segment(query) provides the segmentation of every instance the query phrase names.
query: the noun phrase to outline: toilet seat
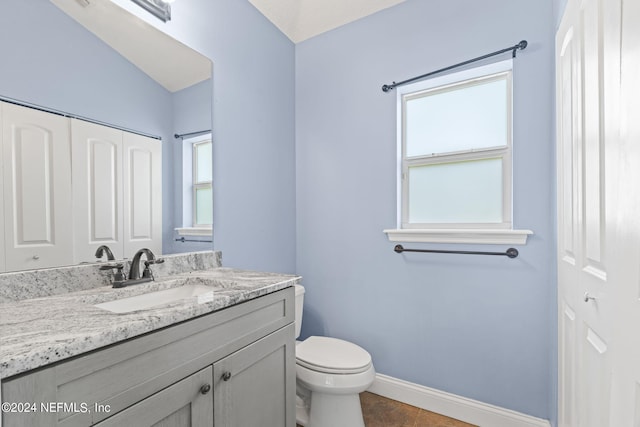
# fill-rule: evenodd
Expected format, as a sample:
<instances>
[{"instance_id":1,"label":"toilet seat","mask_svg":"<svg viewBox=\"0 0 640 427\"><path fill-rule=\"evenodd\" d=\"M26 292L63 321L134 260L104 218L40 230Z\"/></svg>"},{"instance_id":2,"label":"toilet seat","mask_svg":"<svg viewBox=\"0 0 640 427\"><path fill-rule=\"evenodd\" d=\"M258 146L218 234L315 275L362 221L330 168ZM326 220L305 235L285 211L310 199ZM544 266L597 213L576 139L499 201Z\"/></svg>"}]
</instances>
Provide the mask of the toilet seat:
<instances>
[{"instance_id":1,"label":"toilet seat","mask_svg":"<svg viewBox=\"0 0 640 427\"><path fill-rule=\"evenodd\" d=\"M311 370L322 373L343 374L355 374L367 371L371 366L371 357L368 352L355 344L339 339L328 337L311 336L296 346L296 360L297 364Z\"/></svg>"}]
</instances>

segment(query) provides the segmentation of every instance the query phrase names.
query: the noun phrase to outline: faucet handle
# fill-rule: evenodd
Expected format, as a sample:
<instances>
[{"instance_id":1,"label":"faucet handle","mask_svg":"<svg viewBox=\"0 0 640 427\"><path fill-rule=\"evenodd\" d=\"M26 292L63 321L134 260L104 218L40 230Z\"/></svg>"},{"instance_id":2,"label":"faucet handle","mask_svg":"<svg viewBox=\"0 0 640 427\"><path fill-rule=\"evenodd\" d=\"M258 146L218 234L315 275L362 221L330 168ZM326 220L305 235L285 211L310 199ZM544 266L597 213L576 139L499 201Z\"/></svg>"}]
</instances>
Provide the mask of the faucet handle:
<instances>
[{"instance_id":1,"label":"faucet handle","mask_svg":"<svg viewBox=\"0 0 640 427\"><path fill-rule=\"evenodd\" d=\"M164 263L164 259L163 258L159 258L157 259L153 259L144 261L145 268L144 269L142 273L142 277L145 278L151 278L151 280L155 280L153 274L153 273L150 268L150 265Z\"/></svg>"},{"instance_id":2,"label":"faucet handle","mask_svg":"<svg viewBox=\"0 0 640 427\"><path fill-rule=\"evenodd\" d=\"M120 287L115 285L123 282L126 280L126 276L123 270L125 265L121 263L117 263L115 264L111 264L103 265L98 268L101 270L117 270L113 274L114 287Z\"/></svg>"},{"instance_id":3,"label":"faucet handle","mask_svg":"<svg viewBox=\"0 0 640 427\"><path fill-rule=\"evenodd\" d=\"M120 263L115 263L117 264L108 264L102 265L98 268L101 270L110 270L115 269L120 270L124 268L124 264Z\"/></svg>"}]
</instances>

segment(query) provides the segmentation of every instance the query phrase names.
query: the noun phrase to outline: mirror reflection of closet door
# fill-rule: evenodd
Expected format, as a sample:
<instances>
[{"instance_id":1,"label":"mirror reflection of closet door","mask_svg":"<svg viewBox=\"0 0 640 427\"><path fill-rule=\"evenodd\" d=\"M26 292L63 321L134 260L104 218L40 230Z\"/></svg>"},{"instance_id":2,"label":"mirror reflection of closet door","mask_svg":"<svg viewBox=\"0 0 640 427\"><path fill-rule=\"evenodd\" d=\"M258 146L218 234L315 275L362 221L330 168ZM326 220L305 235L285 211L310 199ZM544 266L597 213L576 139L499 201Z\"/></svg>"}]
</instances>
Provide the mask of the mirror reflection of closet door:
<instances>
[{"instance_id":1,"label":"mirror reflection of closet door","mask_svg":"<svg viewBox=\"0 0 640 427\"><path fill-rule=\"evenodd\" d=\"M68 118L7 103L2 103L2 140L4 207L5 254L6 270L11 271L67 265L73 262L72 249L73 243L71 185L71 163Z\"/></svg>"},{"instance_id":2,"label":"mirror reflection of closet door","mask_svg":"<svg viewBox=\"0 0 640 427\"><path fill-rule=\"evenodd\" d=\"M75 263L96 261L95 252L100 245L108 245L117 260L129 255L124 253L123 234L123 222L122 131L80 120L71 119L73 183L75 230L74 259Z\"/></svg>"},{"instance_id":3,"label":"mirror reflection of closet door","mask_svg":"<svg viewBox=\"0 0 640 427\"><path fill-rule=\"evenodd\" d=\"M155 139L131 133L123 132L124 174L124 248L125 256L132 257L140 248L147 248L151 250L157 255L162 253L162 142Z\"/></svg>"}]
</instances>

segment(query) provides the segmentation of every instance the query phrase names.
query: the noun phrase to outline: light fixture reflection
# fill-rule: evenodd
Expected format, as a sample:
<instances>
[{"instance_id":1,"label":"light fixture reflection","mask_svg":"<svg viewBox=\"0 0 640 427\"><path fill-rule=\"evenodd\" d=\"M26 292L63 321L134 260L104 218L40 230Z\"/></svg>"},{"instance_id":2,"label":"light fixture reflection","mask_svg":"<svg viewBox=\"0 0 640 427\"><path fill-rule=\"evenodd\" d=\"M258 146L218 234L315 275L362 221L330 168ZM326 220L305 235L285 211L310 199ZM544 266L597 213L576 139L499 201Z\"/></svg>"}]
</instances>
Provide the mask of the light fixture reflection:
<instances>
[{"instance_id":1,"label":"light fixture reflection","mask_svg":"<svg viewBox=\"0 0 640 427\"><path fill-rule=\"evenodd\" d=\"M164 22L171 20L171 8L169 3L173 2L173 0L130 0L132 1L146 10Z\"/></svg>"}]
</instances>

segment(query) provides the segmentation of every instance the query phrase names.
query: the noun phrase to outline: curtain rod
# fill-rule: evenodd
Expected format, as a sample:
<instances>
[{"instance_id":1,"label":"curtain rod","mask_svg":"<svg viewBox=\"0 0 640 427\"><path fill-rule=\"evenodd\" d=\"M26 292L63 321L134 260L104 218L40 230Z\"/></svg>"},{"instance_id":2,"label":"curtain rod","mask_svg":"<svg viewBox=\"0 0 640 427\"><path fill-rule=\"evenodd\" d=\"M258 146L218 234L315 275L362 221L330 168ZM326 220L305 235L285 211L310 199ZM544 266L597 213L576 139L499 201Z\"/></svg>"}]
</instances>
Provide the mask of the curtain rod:
<instances>
[{"instance_id":1,"label":"curtain rod","mask_svg":"<svg viewBox=\"0 0 640 427\"><path fill-rule=\"evenodd\" d=\"M209 133L211 133L211 129L206 129L208 130L203 130L194 132L179 134L174 134L174 138L177 139L183 139L186 137L192 137L201 135Z\"/></svg>"},{"instance_id":2,"label":"curtain rod","mask_svg":"<svg viewBox=\"0 0 640 427\"><path fill-rule=\"evenodd\" d=\"M0 95L0 101L2 101L16 105L33 109L74 119L76 119L92 123L135 134L159 140L163 139L159 136L150 134L134 130L120 126L105 122L70 113L61 111L22 101Z\"/></svg>"},{"instance_id":3,"label":"curtain rod","mask_svg":"<svg viewBox=\"0 0 640 427\"><path fill-rule=\"evenodd\" d=\"M523 50L527 47L528 43L525 39L516 44L516 45L497 51L475 58L450 66L431 72L412 78L399 82L393 82L391 85L382 85L382 91L387 92L399 86L403 85L440 73L491 57L511 51L512 51L512 57L516 59L516 54L517 50Z\"/></svg>"},{"instance_id":4,"label":"curtain rod","mask_svg":"<svg viewBox=\"0 0 640 427\"><path fill-rule=\"evenodd\" d=\"M188 242L207 243L212 243L212 240L204 240L188 239L184 238L186 237L182 237L180 238L176 238L175 241L179 241L183 243Z\"/></svg>"}]
</instances>

